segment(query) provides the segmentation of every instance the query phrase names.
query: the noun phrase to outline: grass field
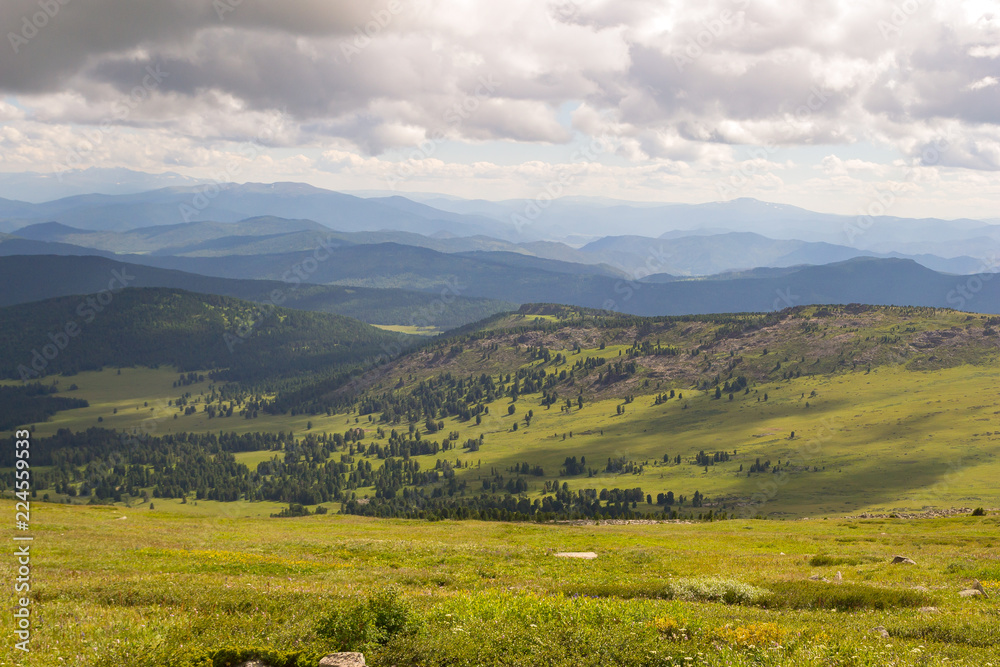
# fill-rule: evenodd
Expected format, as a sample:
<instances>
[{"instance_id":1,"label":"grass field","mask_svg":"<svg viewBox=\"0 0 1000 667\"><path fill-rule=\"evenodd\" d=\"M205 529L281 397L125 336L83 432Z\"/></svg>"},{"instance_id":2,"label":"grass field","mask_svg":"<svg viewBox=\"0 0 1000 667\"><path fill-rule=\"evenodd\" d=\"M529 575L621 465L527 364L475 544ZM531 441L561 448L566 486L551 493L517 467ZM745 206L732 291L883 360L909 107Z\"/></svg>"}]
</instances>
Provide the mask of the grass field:
<instances>
[{"instance_id":1,"label":"grass field","mask_svg":"<svg viewBox=\"0 0 1000 667\"><path fill-rule=\"evenodd\" d=\"M652 496L669 491L690 497L697 490L708 497L712 508L745 511L748 504L772 516L833 516L870 510L1000 506L1000 398L994 390L1000 380L998 367L967 365L932 371L909 371L897 366L880 366L871 371L796 379L758 385L748 394L738 393L732 401L684 388L683 397L655 406L652 396L640 395L618 416L619 399L604 399L567 411L543 408L532 395L515 402L515 415L507 416L509 399L495 401L482 425L445 419L445 433L457 431L462 441L484 435L484 446L474 454L463 450L416 458L424 469L433 468L437 458L444 457L470 465L456 473L475 490L492 467L502 471L523 461L544 468L544 477L528 477L532 494L540 493L543 481L557 478L572 488L639 488ZM353 414L261 416L252 420L235 417L209 419L198 401L209 382L173 389L174 373L169 370L123 369L121 376L109 370L60 379L61 385L78 384L74 395L90 400L90 408L61 412L36 428L35 437L54 433L59 428L78 430L98 426L152 433L283 431L343 432L349 427L373 425ZM597 475L560 476L560 469L567 456L584 456ZM608 458L619 457L645 464L641 474L603 473ZM731 460L706 468L688 463L699 452L728 451ZM188 391L200 412L186 416L166 403ZM780 474L745 472L759 458L782 468ZM252 468L275 452L240 453L238 459ZM663 465L663 456L682 456L683 464ZM522 420L529 409L535 414L529 427ZM372 427L365 442L376 437Z\"/></svg>"},{"instance_id":2,"label":"grass field","mask_svg":"<svg viewBox=\"0 0 1000 667\"><path fill-rule=\"evenodd\" d=\"M437 336L445 331L438 327L428 326L406 325L386 325L374 324L375 327L387 331L424 336Z\"/></svg>"},{"instance_id":3,"label":"grass field","mask_svg":"<svg viewBox=\"0 0 1000 667\"><path fill-rule=\"evenodd\" d=\"M863 520L739 521L642 525L556 525L378 520L331 515L294 519L259 519L193 515L166 504L156 510L34 504L32 508L32 653L14 654L9 637L0 653L0 665L55 666L190 665L230 646L229 656L275 655L315 666L323 653L339 648L363 648L371 665L847 665L858 666L963 664L984 667L1000 664L995 635L1000 608L1000 523L995 516L923 520ZM397 586L403 598L392 607L407 617L406 630L382 637L322 636L330 620L385 586ZM993 595L987 600L958 596L976 578ZM554 558L556 551L594 551L594 561ZM0 561L3 579L14 580L14 558L9 555ZM888 565L894 553L910 556L917 565ZM0 500L0 507L13 518L13 503ZM12 590L5 588L7 608L13 605ZM832 581L808 581L815 574Z\"/></svg>"}]
</instances>

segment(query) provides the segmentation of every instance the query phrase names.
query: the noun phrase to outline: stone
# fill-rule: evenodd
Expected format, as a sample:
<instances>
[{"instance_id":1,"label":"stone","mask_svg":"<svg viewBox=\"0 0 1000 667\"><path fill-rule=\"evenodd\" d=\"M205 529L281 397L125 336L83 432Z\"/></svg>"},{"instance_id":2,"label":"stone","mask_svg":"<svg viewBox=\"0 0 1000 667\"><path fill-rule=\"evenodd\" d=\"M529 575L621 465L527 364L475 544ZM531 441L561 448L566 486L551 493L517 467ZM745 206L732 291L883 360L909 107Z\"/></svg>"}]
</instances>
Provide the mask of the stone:
<instances>
[{"instance_id":1,"label":"stone","mask_svg":"<svg viewBox=\"0 0 1000 667\"><path fill-rule=\"evenodd\" d=\"M327 655L319 662L319 667L366 667L365 659L362 653L356 652L342 652Z\"/></svg>"},{"instance_id":2,"label":"stone","mask_svg":"<svg viewBox=\"0 0 1000 667\"><path fill-rule=\"evenodd\" d=\"M974 583L971 589L979 591L983 597L989 597L987 592L982 585L978 580L974 580Z\"/></svg>"},{"instance_id":3,"label":"stone","mask_svg":"<svg viewBox=\"0 0 1000 667\"><path fill-rule=\"evenodd\" d=\"M917 610L924 613L938 613L938 608L933 606L927 606L925 607L921 607Z\"/></svg>"},{"instance_id":4,"label":"stone","mask_svg":"<svg viewBox=\"0 0 1000 667\"><path fill-rule=\"evenodd\" d=\"M588 559L597 559L597 554L593 552L559 552L554 554L557 557L567 558Z\"/></svg>"},{"instance_id":5,"label":"stone","mask_svg":"<svg viewBox=\"0 0 1000 667\"><path fill-rule=\"evenodd\" d=\"M882 626L877 627L872 630L883 638L889 638L890 636L886 629Z\"/></svg>"},{"instance_id":6,"label":"stone","mask_svg":"<svg viewBox=\"0 0 1000 667\"><path fill-rule=\"evenodd\" d=\"M236 667L271 667L264 662L254 659L256 660L251 660L240 664Z\"/></svg>"},{"instance_id":7,"label":"stone","mask_svg":"<svg viewBox=\"0 0 1000 667\"><path fill-rule=\"evenodd\" d=\"M959 596L967 598L972 597L980 597L984 595L983 592L976 589L968 589L959 592Z\"/></svg>"},{"instance_id":8,"label":"stone","mask_svg":"<svg viewBox=\"0 0 1000 667\"><path fill-rule=\"evenodd\" d=\"M892 564L917 564L913 560L905 556L895 555L892 560Z\"/></svg>"}]
</instances>

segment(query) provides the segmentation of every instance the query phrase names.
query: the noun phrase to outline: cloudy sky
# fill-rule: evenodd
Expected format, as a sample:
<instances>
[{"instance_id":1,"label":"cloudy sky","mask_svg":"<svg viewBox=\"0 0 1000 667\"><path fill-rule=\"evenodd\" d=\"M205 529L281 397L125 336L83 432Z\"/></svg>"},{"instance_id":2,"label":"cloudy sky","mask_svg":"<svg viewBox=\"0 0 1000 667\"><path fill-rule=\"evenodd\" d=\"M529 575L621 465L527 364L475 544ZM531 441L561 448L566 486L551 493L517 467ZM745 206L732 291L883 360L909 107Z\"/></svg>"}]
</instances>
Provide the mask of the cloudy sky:
<instances>
[{"instance_id":1,"label":"cloudy sky","mask_svg":"<svg viewBox=\"0 0 1000 667\"><path fill-rule=\"evenodd\" d=\"M719 0L674 3L663 0L478 0L281 0L3 0L0 18L6 37L0 48L0 172L57 171L70 168L119 167L241 182L293 180L341 190L369 189L443 193L492 199L558 194L582 194L641 200L700 202L748 196L834 212L856 214L892 190L890 214L997 218L1000 209L1000 0L795 1Z\"/></svg>"}]
</instances>

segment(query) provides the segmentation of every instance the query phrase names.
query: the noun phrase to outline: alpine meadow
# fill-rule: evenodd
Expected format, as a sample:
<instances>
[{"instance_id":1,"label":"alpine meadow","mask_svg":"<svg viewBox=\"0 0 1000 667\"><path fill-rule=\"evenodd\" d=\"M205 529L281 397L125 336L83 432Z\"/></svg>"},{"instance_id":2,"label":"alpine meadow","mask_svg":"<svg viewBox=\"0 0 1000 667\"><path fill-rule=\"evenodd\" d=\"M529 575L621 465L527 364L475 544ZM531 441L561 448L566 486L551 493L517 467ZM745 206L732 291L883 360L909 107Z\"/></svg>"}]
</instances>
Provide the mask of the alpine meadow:
<instances>
[{"instance_id":1,"label":"alpine meadow","mask_svg":"<svg viewBox=\"0 0 1000 667\"><path fill-rule=\"evenodd\" d=\"M990 2L755 1L531 2L236 0L157 2L8 0L0 9L8 49L0 59L0 503L7 517L0 667L681 667L899 667L1000 666L1000 203L1000 6Z\"/></svg>"}]
</instances>

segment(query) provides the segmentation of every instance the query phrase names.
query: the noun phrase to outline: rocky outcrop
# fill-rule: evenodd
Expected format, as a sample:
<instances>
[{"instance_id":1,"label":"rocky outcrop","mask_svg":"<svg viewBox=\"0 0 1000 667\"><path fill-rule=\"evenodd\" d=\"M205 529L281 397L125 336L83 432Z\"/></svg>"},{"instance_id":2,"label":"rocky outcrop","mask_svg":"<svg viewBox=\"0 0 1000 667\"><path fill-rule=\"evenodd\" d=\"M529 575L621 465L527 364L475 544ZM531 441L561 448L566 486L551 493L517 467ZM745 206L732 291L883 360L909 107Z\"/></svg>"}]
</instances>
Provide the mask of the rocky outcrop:
<instances>
[{"instance_id":1,"label":"rocky outcrop","mask_svg":"<svg viewBox=\"0 0 1000 667\"><path fill-rule=\"evenodd\" d=\"M931 509L919 512L905 511L895 511L883 513L871 513L867 512L854 516L847 516L846 519L884 519L888 518L909 519L923 519L944 518L953 516L968 515L972 514L973 508L951 508L949 509Z\"/></svg>"},{"instance_id":2,"label":"rocky outcrop","mask_svg":"<svg viewBox=\"0 0 1000 667\"><path fill-rule=\"evenodd\" d=\"M356 652L343 652L328 655L320 661L319 667L366 667L365 659L362 653Z\"/></svg>"},{"instance_id":3,"label":"rocky outcrop","mask_svg":"<svg viewBox=\"0 0 1000 667\"><path fill-rule=\"evenodd\" d=\"M342 652L330 654L321 659L318 667L366 667L365 659L363 654L358 652ZM266 663L259 660L252 660L240 664L236 667L272 667Z\"/></svg>"}]
</instances>

